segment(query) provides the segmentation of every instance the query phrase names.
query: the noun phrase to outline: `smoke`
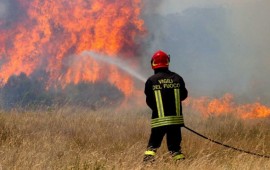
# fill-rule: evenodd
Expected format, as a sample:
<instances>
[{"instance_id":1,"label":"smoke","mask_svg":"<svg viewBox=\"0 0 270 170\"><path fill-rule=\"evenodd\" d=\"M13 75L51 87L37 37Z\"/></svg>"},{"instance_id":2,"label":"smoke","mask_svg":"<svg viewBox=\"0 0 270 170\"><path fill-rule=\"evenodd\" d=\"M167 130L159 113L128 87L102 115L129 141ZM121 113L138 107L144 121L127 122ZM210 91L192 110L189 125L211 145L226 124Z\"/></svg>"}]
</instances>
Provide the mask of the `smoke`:
<instances>
[{"instance_id":1,"label":"smoke","mask_svg":"<svg viewBox=\"0 0 270 170\"><path fill-rule=\"evenodd\" d=\"M18 3L17 0L0 0L0 28L3 28L8 29L14 25L15 24L21 19L26 16L26 10L25 12Z\"/></svg>"},{"instance_id":2,"label":"smoke","mask_svg":"<svg viewBox=\"0 0 270 170\"><path fill-rule=\"evenodd\" d=\"M7 8L5 3L1 1L0 2L0 17L1 19L5 18L7 12Z\"/></svg>"},{"instance_id":3,"label":"smoke","mask_svg":"<svg viewBox=\"0 0 270 170\"><path fill-rule=\"evenodd\" d=\"M235 58L236 62L234 66L234 72L238 72L242 74L242 78L244 82L239 81L242 85L243 89L238 89L246 93L252 93L249 95L253 95L257 97L261 96L268 99L268 103L270 95L268 88L270 83L269 76L270 68L267 63L270 63L269 53L270 55L270 19L269 17L270 1L262 0L264 1L253 2L247 3L241 6L239 5L234 8L235 9L230 20L233 25L232 29L236 35L233 40L237 43L233 51L237 56Z\"/></svg>"},{"instance_id":4,"label":"smoke","mask_svg":"<svg viewBox=\"0 0 270 170\"><path fill-rule=\"evenodd\" d=\"M149 51L153 52L158 49L162 49L171 54L171 70L177 72L182 75L192 96L210 96L217 97L229 92L235 94L236 98L240 98L249 101L260 100L265 103L270 104L270 92L268 88L270 84L270 80L268 75L270 71L269 63L270 45L270 20L269 15L270 5L270 1L266 0L255 1L247 0L223 0L219 1L209 0L169 0L167 1L158 1L159 5L144 13L144 16L148 30L150 34L148 39Z\"/></svg>"},{"instance_id":5,"label":"smoke","mask_svg":"<svg viewBox=\"0 0 270 170\"><path fill-rule=\"evenodd\" d=\"M31 6L31 11L34 15L29 18L27 8L31 2L14 0L0 0L0 29L8 35L6 39L1 37L0 40L4 42L1 48L0 65L3 70L13 68L9 73L17 74L11 79L25 83L34 82L42 76L44 80L51 76L56 76L54 80L65 79L69 83L77 80L77 75L81 75L87 78L93 76L89 82L92 82L97 79L101 81L110 77L110 81L102 85L98 82L95 88L102 87L100 93L106 87L114 92L117 99L122 99L123 95L113 84L113 78L108 75L109 70L102 64L95 70L86 64L94 62L78 57L74 58L77 54L95 47L100 51L105 50L105 54L114 54L121 53L123 61L118 60L118 55L113 60L98 54L90 54L94 60L117 66L122 72L126 72L141 81L145 81L145 77L150 76L152 72L150 65L150 59L155 50L162 49L171 54L171 70L180 74L184 79L191 96L209 96L218 97L229 92L242 99L253 101L259 99L264 102L270 104L269 78L270 67L268 67L270 50L270 21L269 16L270 1L266 0L253 1L249 0L154 0L144 1L141 13L144 23L138 17L139 10L126 10L134 12L131 19L136 19L132 22L124 16L120 18L126 22L119 24L119 20L115 20L114 25L121 28L122 32L116 31L112 34L105 32L111 29L111 25L104 26L101 21L103 18L101 14L109 17L113 13L106 13L110 9L99 8L100 15L93 17L93 22L88 22L87 12L75 13L81 14L80 19L74 18L69 19L65 13L61 12L61 8L57 11L61 17L54 21L55 17L47 10L52 9L41 2L36 6ZM75 94L64 98L75 101L89 90L94 89L91 83L76 85L71 83L68 89ZM14 87L9 84L2 91L5 99L12 92ZM96 93L93 98L109 98L111 92L107 90L105 95ZM51 17L38 19L40 9L47 9L42 12ZM81 2L73 12L79 11L80 6L86 11L90 9ZM135 35L144 33L144 24L147 30L147 37L143 36L138 39ZM22 48L24 48L22 56L11 55ZM129 64L129 57L137 61L137 65ZM20 62L15 62L24 66L17 67L12 61L18 58ZM22 42L22 46L13 44L16 38ZM61 49L67 49L61 53L54 47L63 45ZM88 70L90 74L82 74L74 71ZM64 76L71 67L70 73L72 80ZM9 31L16 27L17 23L24 29L14 29L15 32ZM103 37L98 36L92 37L94 32L100 33ZM68 2L68 9L73 9L72 2ZM27 78L18 73L27 71ZM131 6L135 3L139 5L138 1L127 2ZM43 29L43 24L47 25L50 31ZM73 26L65 29L71 23L78 23ZM123 76L118 69L117 77ZM25 54L29 55L27 59L22 59ZM35 90L30 95L38 95ZM78 21L87 21L85 26L81 26L84 22ZM81 36L77 35L79 32L85 33ZM40 98L48 99L43 94ZM85 95L87 100L92 97ZM88 0L89 4L96 2ZM104 23L110 23L111 18ZM29 24L34 24L34 30ZM119 40L122 36L127 39ZM22 35L20 31L27 31ZM81 93L79 89L86 90ZM109 38L108 35L116 35ZM47 68L49 62L51 68ZM129 87L128 81L125 87ZM32 35L31 31L37 34ZM6 49L11 49L8 53ZM52 60L57 56L57 60ZM12 63L7 66L7 62ZM2 76L7 75L2 72ZM99 74L94 75L94 71ZM25 69L29 67L34 69ZM99 23L98 27L95 22ZM122 86L121 82L118 86Z\"/></svg>"}]
</instances>

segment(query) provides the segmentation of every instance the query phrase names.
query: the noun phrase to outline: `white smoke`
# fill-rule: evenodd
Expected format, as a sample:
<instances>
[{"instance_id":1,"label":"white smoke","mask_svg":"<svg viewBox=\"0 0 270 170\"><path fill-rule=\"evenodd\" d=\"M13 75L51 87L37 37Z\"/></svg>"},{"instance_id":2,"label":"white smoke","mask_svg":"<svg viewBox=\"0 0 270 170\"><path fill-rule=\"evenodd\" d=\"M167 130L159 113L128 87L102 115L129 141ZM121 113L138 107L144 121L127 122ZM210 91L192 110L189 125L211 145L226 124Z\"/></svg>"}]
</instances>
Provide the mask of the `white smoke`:
<instances>
[{"instance_id":1,"label":"white smoke","mask_svg":"<svg viewBox=\"0 0 270 170\"><path fill-rule=\"evenodd\" d=\"M0 19L4 19L7 15L7 3L4 1L0 1Z\"/></svg>"},{"instance_id":2,"label":"white smoke","mask_svg":"<svg viewBox=\"0 0 270 170\"><path fill-rule=\"evenodd\" d=\"M241 7L249 4L255 2L255 3L263 1L267 2L266 1L268 0L260 0L256 1L252 0L168 0L164 1L164 0L159 2L160 5L156 9L160 12L158 13L166 14L183 12L185 10L196 7L197 8L205 8L221 6L228 8L232 8Z\"/></svg>"},{"instance_id":3,"label":"white smoke","mask_svg":"<svg viewBox=\"0 0 270 170\"><path fill-rule=\"evenodd\" d=\"M171 69L181 74L186 81L187 85L192 95L220 96L227 92L233 93L237 96L245 97L248 100L255 100L260 98L265 102L270 104L270 91L267 89L270 85L270 81L269 77L270 69L269 65L270 61L270 19L269 15L270 7L270 0L257 0L259 1L248 0L165 0L155 1L155 8L150 10L145 14L146 22L150 35L149 42L150 46L149 51L153 52L157 49L162 49L171 54ZM150 6L150 1L146 6Z\"/></svg>"}]
</instances>

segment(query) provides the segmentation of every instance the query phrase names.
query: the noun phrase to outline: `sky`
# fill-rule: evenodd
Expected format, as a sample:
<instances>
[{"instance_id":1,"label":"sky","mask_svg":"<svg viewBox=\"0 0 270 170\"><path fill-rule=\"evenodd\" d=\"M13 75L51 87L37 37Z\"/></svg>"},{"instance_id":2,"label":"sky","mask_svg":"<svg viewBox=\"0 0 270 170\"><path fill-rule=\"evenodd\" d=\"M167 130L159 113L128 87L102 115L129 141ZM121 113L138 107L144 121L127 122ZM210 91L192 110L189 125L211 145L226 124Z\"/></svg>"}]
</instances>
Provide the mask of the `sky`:
<instances>
[{"instance_id":1,"label":"sky","mask_svg":"<svg viewBox=\"0 0 270 170\"><path fill-rule=\"evenodd\" d=\"M231 93L240 98L249 101L259 100L270 105L270 81L269 77L270 69L270 1L268 0L179 0L151 0L144 4L147 10L144 11L145 23L150 36L147 39L149 55L157 49L162 49L171 55L171 62L170 69L180 74L184 79L191 95L196 96L211 96L216 97L221 96L226 93Z\"/></svg>"}]
</instances>

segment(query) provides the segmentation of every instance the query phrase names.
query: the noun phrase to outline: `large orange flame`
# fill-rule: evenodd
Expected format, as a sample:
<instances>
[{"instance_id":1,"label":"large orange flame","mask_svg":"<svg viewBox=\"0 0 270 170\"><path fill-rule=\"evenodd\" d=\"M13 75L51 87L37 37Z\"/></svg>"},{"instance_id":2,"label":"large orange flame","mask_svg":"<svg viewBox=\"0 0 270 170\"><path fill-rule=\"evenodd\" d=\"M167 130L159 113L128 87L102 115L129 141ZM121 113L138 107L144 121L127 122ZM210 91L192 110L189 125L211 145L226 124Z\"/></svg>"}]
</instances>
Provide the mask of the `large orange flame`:
<instances>
[{"instance_id":1,"label":"large orange flame","mask_svg":"<svg viewBox=\"0 0 270 170\"><path fill-rule=\"evenodd\" d=\"M70 0L13 0L12 3L17 3L16 7L20 12L16 19L11 21L0 18L0 86L4 85L10 76L14 75L18 75L22 72L29 76L39 70L45 71L48 76L48 87L55 84L64 86L70 83L78 83L82 81L93 82L106 80L118 87L126 96L143 94L134 88L134 83L131 77L113 65L105 66L90 57L80 56L79 54L85 50L93 51L105 54L109 56L117 56L121 54L122 56L135 57L137 45L136 39L145 32L144 22L140 17L142 4L141 0L78 0L74 1ZM270 117L270 108L258 102L251 104L241 105L234 103L232 94L225 94L221 99L211 99L207 97L203 97L195 99L190 97L185 104L195 110L205 115L221 115L233 113L242 118L259 118ZM13 14L14 9L6 11Z\"/></svg>"},{"instance_id":2,"label":"large orange flame","mask_svg":"<svg viewBox=\"0 0 270 170\"><path fill-rule=\"evenodd\" d=\"M5 21L0 21L0 49L0 77L1 85L5 84L11 75L17 75L23 72L29 75L41 68L49 74L49 84L59 83L63 85L70 83L77 83L81 81L86 81L93 82L106 79L111 83L115 84L119 89L127 95L132 93L133 82L130 76L123 73L113 66L107 66L106 70L90 57L86 59L74 54L79 54L85 50L90 50L103 53L109 55L117 55L121 54L130 57L134 57L137 45L136 40L137 36L144 34L144 21L140 18L141 6L141 0L78 0L74 1L62 0L16 0L20 9L25 12L19 18L7 27L9 28L4 27Z\"/></svg>"},{"instance_id":3,"label":"large orange flame","mask_svg":"<svg viewBox=\"0 0 270 170\"><path fill-rule=\"evenodd\" d=\"M199 112L206 116L213 115L218 116L222 115L233 114L239 117L244 119L257 118L263 118L270 117L270 108L258 102L256 102L252 104L236 104L234 101L233 95L228 93L222 97L218 99L210 99L209 97L193 98L189 97L189 98L185 103L185 105L191 108L191 109Z\"/></svg>"}]
</instances>

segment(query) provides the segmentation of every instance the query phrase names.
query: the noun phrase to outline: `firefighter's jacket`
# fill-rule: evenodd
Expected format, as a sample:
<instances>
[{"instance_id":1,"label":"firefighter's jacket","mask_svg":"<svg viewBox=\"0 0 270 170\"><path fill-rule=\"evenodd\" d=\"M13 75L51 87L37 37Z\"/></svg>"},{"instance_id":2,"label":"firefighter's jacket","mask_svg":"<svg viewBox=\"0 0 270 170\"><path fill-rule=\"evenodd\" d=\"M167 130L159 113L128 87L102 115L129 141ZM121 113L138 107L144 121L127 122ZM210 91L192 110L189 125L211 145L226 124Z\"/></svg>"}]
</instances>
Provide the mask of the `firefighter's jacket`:
<instances>
[{"instance_id":1,"label":"firefighter's jacket","mask_svg":"<svg viewBox=\"0 0 270 170\"><path fill-rule=\"evenodd\" d=\"M151 127L153 128L162 126L173 125L179 125L183 126L184 124L181 101L185 100L188 94L183 78L179 75L166 69L158 69L160 70L155 70L155 74L148 79L145 84L145 88L146 102L148 106L152 109L152 114Z\"/></svg>"}]
</instances>

